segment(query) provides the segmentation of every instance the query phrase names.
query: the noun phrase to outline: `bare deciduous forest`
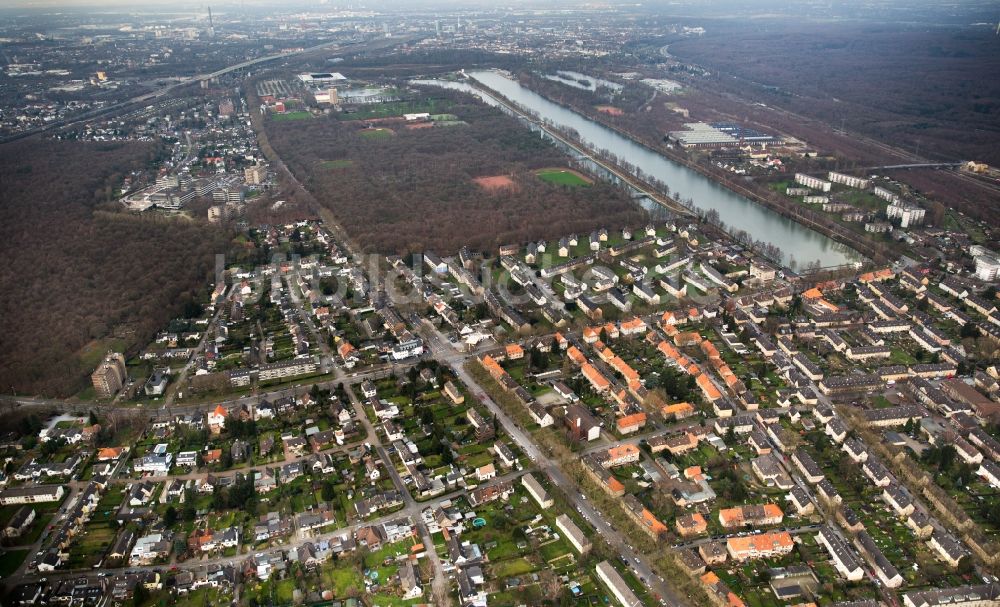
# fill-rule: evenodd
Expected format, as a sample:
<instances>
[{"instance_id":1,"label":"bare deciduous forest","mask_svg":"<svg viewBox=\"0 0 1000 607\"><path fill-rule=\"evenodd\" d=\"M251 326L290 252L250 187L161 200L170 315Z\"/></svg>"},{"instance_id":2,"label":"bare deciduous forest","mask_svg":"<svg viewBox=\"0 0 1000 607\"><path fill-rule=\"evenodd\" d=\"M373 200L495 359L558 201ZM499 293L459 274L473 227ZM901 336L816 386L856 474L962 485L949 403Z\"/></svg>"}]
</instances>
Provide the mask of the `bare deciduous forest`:
<instances>
[{"instance_id":1,"label":"bare deciduous forest","mask_svg":"<svg viewBox=\"0 0 1000 607\"><path fill-rule=\"evenodd\" d=\"M100 144L30 139L0 146L0 239L6 258L0 276L0 385L5 392L67 396L85 386L96 361L111 342L128 348L144 343L171 318L206 292L214 265L214 254L226 252L227 236L217 228L185 219L138 217L115 212L111 199L114 186L132 169L146 166L159 152L155 146L144 144Z\"/></svg>"},{"instance_id":2,"label":"bare deciduous forest","mask_svg":"<svg viewBox=\"0 0 1000 607\"><path fill-rule=\"evenodd\" d=\"M988 28L931 28L909 25L772 23L747 27L746 23L719 22L705 35L671 43L669 52L681 60L695 62L722 73L711 81L724 89L839 126L843 123L848 130L865 133L888 143L937 159L972 159L1000 164L1000 149L995 145L1000 128L994 118L1000 107L1000 89L997 79L985 76L1000 71L1000 57L994 33Z\"/></svg>"},{"instance_id":3,"label":"bare deciduous forest","mask_svg":"<svg viewBox=\"0 0 1000 607\"><path fill-rule=\"evenodd\" d=\"M319 201L332 210L354 239L366 250L397 253L431 250L441 254L455 253L463 244L486 251L506 242L524 242L606 227L610 229L624 225L638 225L646 221L646 214L622 191L600 181L589 187L569 188L541 182L531 170L551 166L567 166L568 157L518 124L515 120L460 93L434 90L435 111L454 114L468 124L445 127L407 129L403 121L379 124L393 133L376 136L363 132L364 123L326 117L302 121L267 121L270 144ZM473 181L475 177L509 175L518 187L489 193ZM347 159L350 163L329 163Z\"/></svg>"},{"instance_id":4,"label":"bare deciduous forest","mask_svg":"<svg viewBox=\"0 0 1000 607\"><path fill-rule=\"evenodd\" d=\"M830 153L838 159L828 168L835 170L850 170L866 167L914 162L905 145L897 149L883 145L880 141L899 144L893 137L884 134L880 140L856 137L851 130L846 134L838 132L839 122L826 122L808 116L809 112L803 108L796 114L786 112L769 98L767 106L740 96L750 90L745 86L738 95L725 79L696 81L697 88L687 87L679 94L653 96L650 88L634 82L626 82L622 94L613 96L604 88L594 92L578 89L546 79L530 71L518 72L518 79L528 87L599 122L621 130L668 156L678 154L664 145L663 135L669 131L682 129L684 123L692 121L734 121L749 124L763 131L796 137L824 153ZM994 190L952 171L926 170L892 171L892 176L927 196L976 218L995 222L997 215ZM621 115L611 115L597 110L599 104L610 104L622 111ZM670 108L671 102L686 108L693 113L688 119ZM931 144L920 148L923 156L936 157L937 145ZM798 171L797 162L788 161L785 167L788 172ZM958 141L962 136L956 128L953 136ZM802 161L802 166L808 171L811 163ZM970 124L970 132L976 128Z\"/></svg>"}]
</instances>

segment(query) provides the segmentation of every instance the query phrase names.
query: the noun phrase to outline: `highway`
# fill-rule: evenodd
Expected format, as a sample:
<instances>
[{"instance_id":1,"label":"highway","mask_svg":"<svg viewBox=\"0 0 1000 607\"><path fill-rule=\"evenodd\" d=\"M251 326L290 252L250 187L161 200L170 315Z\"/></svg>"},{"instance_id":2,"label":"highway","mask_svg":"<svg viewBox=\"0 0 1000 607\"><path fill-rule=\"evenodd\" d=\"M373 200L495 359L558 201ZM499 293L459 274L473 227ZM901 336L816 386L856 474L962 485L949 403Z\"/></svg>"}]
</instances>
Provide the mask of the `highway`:
<instances>
[{"instance_id":1,"label":"highway","mask_svg":"<svg viewBox=\"0 0 1000 607\"><path fill-rule=\"evenodd\" d=\"M54 121L46 125L11 135L2 139L0 144L24 138L36 134L56 130L105 116L112 115L125 110L163 98L173 92L193 83L214 79L232 72L249 68L282 59L286 59L340 45L344 41L327 41L303 49L270 55L240 62L208 73L178 78L178 81L161 87L157 89L96 110ZM388 39L380 38L364 42L350 43L341 47L342 51L362 51L382 48L411 40L413 36Z\"/></svg>"}]
</instances>

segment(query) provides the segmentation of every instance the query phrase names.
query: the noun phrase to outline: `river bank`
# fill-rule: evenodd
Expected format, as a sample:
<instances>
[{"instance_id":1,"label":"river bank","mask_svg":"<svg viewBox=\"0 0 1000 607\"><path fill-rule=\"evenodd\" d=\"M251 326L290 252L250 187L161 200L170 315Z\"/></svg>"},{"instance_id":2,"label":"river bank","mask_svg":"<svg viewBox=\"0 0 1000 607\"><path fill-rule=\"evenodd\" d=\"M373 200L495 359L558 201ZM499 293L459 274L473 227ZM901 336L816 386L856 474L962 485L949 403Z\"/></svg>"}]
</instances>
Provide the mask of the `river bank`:
<instances>
[{"instance_id":1,"label":"river bank","mask_svg":"<svg viewBox=\"0 0 1000 607\"><path fill-rule=\"evenodd\" d=\"M687 156L651 140L642 134L625 130L611 122L608 116L590 107L582 107L551 98L530 88L508 76L502 76L528 91L565 110L607 129L652 153L659 155L724 187L728 190L778 215L824 236L877 263L881 263L892 256L884 245L872 241L848 229L809 209L788 202L767 197L728 175L701 164ZM495 92L502 95L502 91Z\"/></svg>"},{"instance_id":2,"label":"river bank","mask_svg":"<svg viewBox=\"0 0 1000 607\"><path fill-rule=\"evenodd\" d=\"M589 149L597 150L613 159L616 165L629 168L630 173L642 172L650 183L666 183L675 199L690 200L693 205L707 213L714 212L720 220L733 229L747 233L754 240L781 249L781 263L789 268L836 267L854 263L859 257L858 252L830 238L743 196L715 180L644 145L579 113L561 106L525 87L509 77L494 71L474 71L466 74L546 124L572 134Z\"/></svg>"}]
</instances>

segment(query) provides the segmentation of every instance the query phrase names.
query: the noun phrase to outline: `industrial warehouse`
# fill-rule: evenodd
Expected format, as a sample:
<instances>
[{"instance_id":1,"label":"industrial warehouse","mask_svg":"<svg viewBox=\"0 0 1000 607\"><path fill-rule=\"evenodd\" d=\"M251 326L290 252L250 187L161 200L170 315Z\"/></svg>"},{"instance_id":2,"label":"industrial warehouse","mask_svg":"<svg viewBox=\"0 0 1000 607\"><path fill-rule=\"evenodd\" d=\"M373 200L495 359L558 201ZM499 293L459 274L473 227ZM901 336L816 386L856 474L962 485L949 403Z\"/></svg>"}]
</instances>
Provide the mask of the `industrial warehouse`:
<instances>
[{"instance_id":1,"label":"industrial warehouse","mask_svg":"<svg viewBox=\"0 0 1000 607\"><path fill-rule=\"evenodd\" d=\"M696 122L684 124L685 130L668 132L667 141L676 143L684 148L711 148L757 146L780 143L781 139L735 123L713 123Z\"/></svg>"}]
</instances>

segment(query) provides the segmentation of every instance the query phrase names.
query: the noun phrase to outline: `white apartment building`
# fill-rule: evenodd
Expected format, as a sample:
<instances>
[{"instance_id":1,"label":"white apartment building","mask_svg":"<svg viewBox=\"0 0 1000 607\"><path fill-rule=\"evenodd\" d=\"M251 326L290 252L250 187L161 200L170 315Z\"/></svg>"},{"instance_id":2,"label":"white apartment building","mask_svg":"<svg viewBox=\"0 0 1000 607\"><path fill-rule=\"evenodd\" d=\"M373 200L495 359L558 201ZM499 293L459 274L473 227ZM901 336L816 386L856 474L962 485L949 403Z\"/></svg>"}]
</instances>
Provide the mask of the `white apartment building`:
<instances>
[{"instance_id":1,"label":"white apartment building","mask_svg":"<svg viewBox=\"0 0 1000 607\"><path fill-rule=\"evenodd\" d=\"M914 225L921 225L924 221L926 211L922 208L898 202L895 202L886 208L886 213L889 218L896 218L900 219L900 225L904 228Z\"/></svg>"},{"instance_id":2,"label":"white apartment building","mask_svg":"<svg viewBox=\"0 0 1000 607\"><path fill-rule=\"evenodd\" d=\"M795 178L796 183L798 183L807 187L825 192L830 192L832 184L828 181L802 173L796 173Z\"/></svg>"},{"instance_id":3,"label":"white apartment building","mask_svg":"<svg viewBox=\"0 0 1000 607\"><path fill-rule=\"evenodd\" d=\"M899 201L899 196L891 191L881 187L877 186L872 189L872 194L878 197L891 203L895 203Z\"/></svg>"},{"instance_id":4,"label":"white apartment building","mask_svg":"<svg viewBox=\"0 0 1000 607\"><path fill-rule=\"evenodd\" d=\"M869 180L831 171L828 174L828 180L831 182L845 185L852 188L865 189L869 186Z\"/></svg>"}]
</instances>

